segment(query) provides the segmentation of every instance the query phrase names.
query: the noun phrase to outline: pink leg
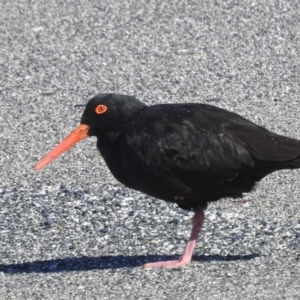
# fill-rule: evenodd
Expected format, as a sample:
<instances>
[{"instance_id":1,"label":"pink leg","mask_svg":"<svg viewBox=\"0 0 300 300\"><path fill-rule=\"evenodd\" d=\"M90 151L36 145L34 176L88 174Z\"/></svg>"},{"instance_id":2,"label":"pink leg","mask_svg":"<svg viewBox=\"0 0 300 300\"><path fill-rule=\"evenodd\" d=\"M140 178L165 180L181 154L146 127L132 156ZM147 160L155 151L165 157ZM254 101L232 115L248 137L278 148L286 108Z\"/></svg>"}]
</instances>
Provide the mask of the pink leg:
<instances>
[{"instance_id":1,"label":"pink leg","mask_svg":"<svg viewBox=\"0 0 300 300\"><path fill-rule=\"evenodd\" d=\"M152 263L148 263L144 265L144 268L175 268L184 266L190 263L195 245L200 231L204 221L204 213L202 209L198 209L200 210L196 211L194 216L192 220L193 225L191 235L184 252L182 256L177 260L167 261L156 262Z\"/></svg>"}]
</instances>

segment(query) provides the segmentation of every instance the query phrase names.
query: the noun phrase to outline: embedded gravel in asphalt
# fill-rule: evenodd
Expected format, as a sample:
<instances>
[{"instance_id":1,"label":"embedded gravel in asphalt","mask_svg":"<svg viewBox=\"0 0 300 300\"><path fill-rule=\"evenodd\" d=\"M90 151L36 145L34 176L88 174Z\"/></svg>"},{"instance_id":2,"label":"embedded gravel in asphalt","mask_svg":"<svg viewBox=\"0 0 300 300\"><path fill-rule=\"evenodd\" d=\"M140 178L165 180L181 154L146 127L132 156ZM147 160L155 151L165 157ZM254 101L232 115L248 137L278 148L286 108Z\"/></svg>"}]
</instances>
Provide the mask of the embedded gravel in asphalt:
<instances>
[{"instance_id":1,"label":"embedded gravel in asphalt","mask_svg":"<svg viewBox=\"0 0 300 300\"><path fill-rule=\"evenodd\" d=\"M225 199L210 205L206 212L206 220L194 254L193 263L182 269L144 270L143 263L177 256L181 254L190 233L192 213L124 187L112 177L97 150L94 138L85 140L40 172L35 172L33 168L37 161L52 148L78 124L83 109L73 105L86 103L88 99L100 92L110 92L134 95L146 104L190 102L208 103L234 111L275 132L300 139L300 25L298 1L202 1L132 1L62 1L58 0L36 1L0 1L0 67L0 158L1 172L0 195L0 299L300 299L300 208L300 170L275 172L260 182L255 191L245 196L248 202Z\"/></svg>"}]
</instances>

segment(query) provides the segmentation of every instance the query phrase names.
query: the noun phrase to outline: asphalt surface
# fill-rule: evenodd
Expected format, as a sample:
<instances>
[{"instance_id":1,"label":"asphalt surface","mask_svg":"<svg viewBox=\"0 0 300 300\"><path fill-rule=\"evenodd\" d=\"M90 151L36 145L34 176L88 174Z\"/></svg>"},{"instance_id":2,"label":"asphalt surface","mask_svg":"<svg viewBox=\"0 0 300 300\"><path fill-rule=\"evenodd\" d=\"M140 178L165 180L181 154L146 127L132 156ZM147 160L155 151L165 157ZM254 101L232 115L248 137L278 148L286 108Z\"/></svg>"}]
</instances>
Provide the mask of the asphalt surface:
<instances>
[{"instance_id":1,"label":"asphalt surface","mask_svg":"<svg viewBox=\"0 0 300 300\"><path fill-rule=\"evenodd\" d=\"M84 103L99 92L111 92L135 95L147 104L159 103L192 102L209 103L234 111L275 132L300 139L300 36L299 1L188 1L107 1L28 1L11 1L1 0L0 5L0 162L1 170L0 193L0 299L300 299L300 171L281 171L268 176L245 198L253 200L246 203L225 199L209 206L206 212L206 221L197 245L193 262L187 267L175 270L145 270L141 267L143 263L180 255L189 236L191 212L182 211L175 206L125 188L112 177L97 151L94 137L84 141L40 172L34 172L33 167L42 156L52 148L78 124L83 109L73 105Z\"/></svg>"}]
</instances>

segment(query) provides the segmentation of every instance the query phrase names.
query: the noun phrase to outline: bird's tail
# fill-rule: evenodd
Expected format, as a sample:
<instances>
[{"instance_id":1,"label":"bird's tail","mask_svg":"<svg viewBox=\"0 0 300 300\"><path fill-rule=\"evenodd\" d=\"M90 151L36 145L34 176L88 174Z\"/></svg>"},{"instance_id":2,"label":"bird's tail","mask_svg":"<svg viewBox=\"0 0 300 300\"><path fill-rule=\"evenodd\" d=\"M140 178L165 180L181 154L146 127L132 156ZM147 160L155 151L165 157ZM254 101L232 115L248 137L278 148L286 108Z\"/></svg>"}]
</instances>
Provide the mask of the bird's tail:
<instances>
[{"instance_id":1,"label":"bird's tail","mask_svg":"<svg viewBox=\"0 0 300 300\"><path fill-rule=\"evenodd\" d=\"M300 140L295 139L273 133L269 131L264 128L257 126L243 126L239 127L234 128L235 133L242 142L246 144L248 150L253 156L262 161L271 163L278 164L279 169L290 168L300 168Z\"/></svg>"}]
</instances>

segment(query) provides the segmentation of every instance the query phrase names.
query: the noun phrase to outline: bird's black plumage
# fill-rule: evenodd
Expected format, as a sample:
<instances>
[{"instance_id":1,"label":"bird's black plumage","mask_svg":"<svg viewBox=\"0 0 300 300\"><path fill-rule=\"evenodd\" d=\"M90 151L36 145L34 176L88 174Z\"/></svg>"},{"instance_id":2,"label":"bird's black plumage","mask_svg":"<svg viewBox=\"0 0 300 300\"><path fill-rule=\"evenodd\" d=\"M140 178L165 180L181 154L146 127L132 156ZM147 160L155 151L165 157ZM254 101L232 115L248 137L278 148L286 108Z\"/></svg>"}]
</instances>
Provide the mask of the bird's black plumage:
<instances>
[{"instance_id":1,"label":"bird's black plumage","mask_svg":"<svg viewBox=\"0 0 300 300\"><path fill-rule=\"evenodd\" d=\"M234 113L210 105L190 103L184 104L166 104L147 106L133 97L113 94L100 94L89 101L83 114L80 125L64 140L38 163L36 170L40 169L82 139L88 136L97 136L97 146L114 176L127 187L138 190L152 196L171 202L175 202L182 208L195 210L191 235L184 252L180 259L172 261L157 262L144 265L151 268L162 267L172 268L184 266L190 262L195 244L204 220L204 209L210 201L215 201L223 197L242 197L244 192L248 192L265 176L277 170L300 168L300 141L273 133Z\"/></svg>"},{"instance_id":2,"label":"bird's black plumage","mask_svg":"<svg viewBox=\"0 0 300 300\"><path fill-rule=\"evenodd\" d=\"M120 182L129 187L167 201L176 202L181 208L190 208L205 207L208 202L217 200L223 197L242 197L242 192L249 192L260 179L272 172L280 169L300 167L300 141L275 134L234 113L211 105L190 103L184 104L166 104L147 106L132 97L109 94L102 94L93 98L88 104L82 118L82 123L91 126L90 135L96 135L98 139L97 145L111 172ZM107 113L97 116L92 109L98 104L105 104L108 108Z\"/></svg>"}]
</instances>

